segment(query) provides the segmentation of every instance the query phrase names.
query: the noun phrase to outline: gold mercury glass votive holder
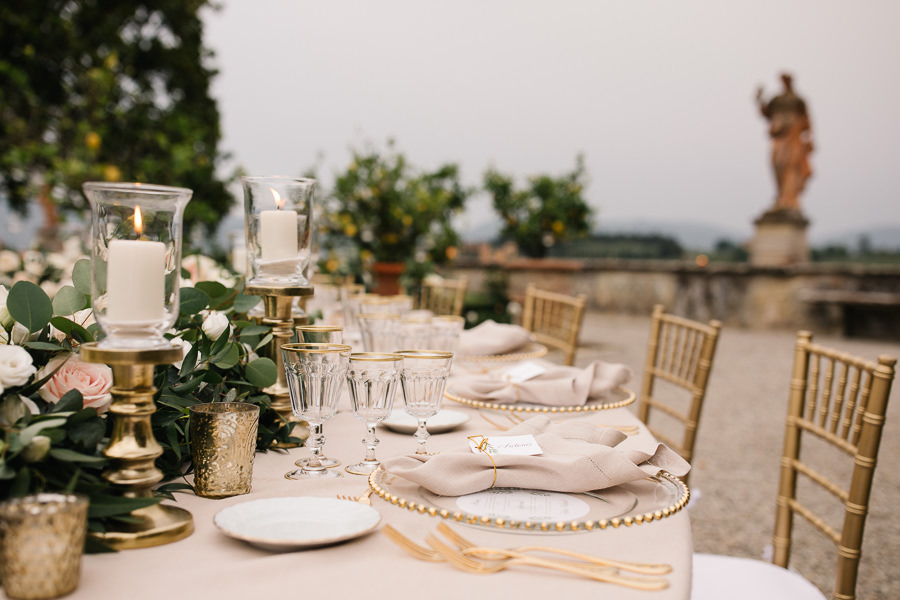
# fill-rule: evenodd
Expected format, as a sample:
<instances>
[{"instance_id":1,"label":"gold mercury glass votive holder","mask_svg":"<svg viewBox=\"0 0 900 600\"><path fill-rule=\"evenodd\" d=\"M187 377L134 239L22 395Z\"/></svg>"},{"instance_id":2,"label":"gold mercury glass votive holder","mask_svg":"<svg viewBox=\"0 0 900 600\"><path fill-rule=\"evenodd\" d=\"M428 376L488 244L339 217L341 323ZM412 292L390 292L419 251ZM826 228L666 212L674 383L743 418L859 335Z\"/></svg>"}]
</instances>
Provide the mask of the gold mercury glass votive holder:
<instances>
[{"instance_id":1,"label":"gold mercury glass votive holder","mask_svg":"<svg viewBox=\"0 0 900 600\"><path fill-rule=\"evenodd\" d=\"M74 592L79 582L87 522L88 498L82 495L44 493L0 502L0 577L6 597L18 600L34 600L56 598Z\"/></svg>"},{"instance_id":2,"label":"gold mercury glass votive holder","mask_svg":"<svg viewBox=\"0 0 900 600\"><path fill-rule=\"evenodd\" d=\"M260 410L256 405L238 402L216 402L190 406L190 444L194 470L194 490L197 495L210 498L221 498L249 493L251 487L253 466L255 454Z\"/></svg>"}]
</instances>

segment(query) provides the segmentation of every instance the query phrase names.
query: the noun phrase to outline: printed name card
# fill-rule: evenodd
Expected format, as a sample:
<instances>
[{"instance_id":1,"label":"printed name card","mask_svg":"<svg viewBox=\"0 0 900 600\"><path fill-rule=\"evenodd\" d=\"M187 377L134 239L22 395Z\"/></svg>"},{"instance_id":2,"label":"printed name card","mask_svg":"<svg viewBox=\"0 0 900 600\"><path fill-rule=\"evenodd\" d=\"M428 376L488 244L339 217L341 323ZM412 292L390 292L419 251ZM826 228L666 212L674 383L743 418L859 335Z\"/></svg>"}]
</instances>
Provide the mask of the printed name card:
<instances>
[{"instance_id":1,"label":"printed name card","mask_svg":"<svg viewBox=\"0 0 900 600\"><path fill-rule=\"evenodd\" d=\"M501 376L503 380L515 383L523 382L534 378L544 373L546 368L532 361L527 361L516 365L506 370Z\"/></svg>"},{"instance_id":2,"label":"printed name card","mask_svg":"<svg viewBox=\"0 0 900 600\"><path fill-rule=\"evenodd\" d=\"M542 451L534 436L530 434L525 435L511 436L492 436L488 437L472 436L479 438L478 441L470 439L469 442L470 447L474 453L479 453L483 452L492 455L540 455Z\"/></svg>"}]
</instances>

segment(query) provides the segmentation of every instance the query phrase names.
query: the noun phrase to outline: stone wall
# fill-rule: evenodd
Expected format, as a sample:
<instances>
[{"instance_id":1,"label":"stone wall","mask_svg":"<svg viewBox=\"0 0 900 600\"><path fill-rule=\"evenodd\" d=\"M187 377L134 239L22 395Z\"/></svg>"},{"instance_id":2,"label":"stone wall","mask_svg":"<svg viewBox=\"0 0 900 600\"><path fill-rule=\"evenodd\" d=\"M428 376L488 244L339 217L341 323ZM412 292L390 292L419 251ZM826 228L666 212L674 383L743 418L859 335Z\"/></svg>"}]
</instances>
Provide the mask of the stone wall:
<instances>
[{"instance_id":1,"label":"stone wall","mask_svg":"<svg viewBox=\"0 0 900 600\"><path fill-rule=\"evenodd\" d=\"M756 267L743 263L701 267L691 263L674 261L519 259L492 267L502 269L507 276L510 298L521 301L528 282L534 282L538 287L568 294L585 293L591 309L611 312L649 315L654 304L663 304L671 312L702 321L718 319L731 326L771 329L793 329L808 328L821 333L852 333L853 324L847 320L876 315L875 321L864 328L868 337L900 337L900 267L827 264L812 264L790 267ZM470 290L480 290L487 267L475 262L467 263L460 261L453 273L468 276ZM840 298L829 293L841 290Z\"/></svg>"}]
</instances>

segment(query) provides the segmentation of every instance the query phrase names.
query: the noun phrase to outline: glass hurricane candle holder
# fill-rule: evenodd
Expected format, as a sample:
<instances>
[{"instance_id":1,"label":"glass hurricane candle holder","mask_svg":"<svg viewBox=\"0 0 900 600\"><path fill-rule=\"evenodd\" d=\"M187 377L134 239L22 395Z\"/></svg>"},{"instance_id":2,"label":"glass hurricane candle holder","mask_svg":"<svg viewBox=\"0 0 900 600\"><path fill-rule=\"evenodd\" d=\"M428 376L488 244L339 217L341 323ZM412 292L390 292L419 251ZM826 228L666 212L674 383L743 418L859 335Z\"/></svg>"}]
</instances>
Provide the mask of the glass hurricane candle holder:
<instances>
[{"instance_id":1,"label":"glass hurricane candle holder","mask_svg":"<svg viewBox=\"0 0 900 600\"><path fill-rule=\"evenodd\" d=\"M157 348L169 347L171 343L162 334L173 326L179 312L179 300L183 212L192 195L191 189L136 183L87 182L82 187L92 209L92 306L94 315L104 337L100 343L102 347L128 349Z\"/></svg>"},{"instance_id":2,"label":"glass hurricane candle holder","mask_svg":"<svg viewBox=\"0 0 900 600\"><path fill-rule=\"evenodd\" d=\"M248 286L308 286L309 282L305 275L310 259L313 193L317 181L307 178L269 177L243 177L246 243L249 266Z\"/></svg>"}]
</instances>

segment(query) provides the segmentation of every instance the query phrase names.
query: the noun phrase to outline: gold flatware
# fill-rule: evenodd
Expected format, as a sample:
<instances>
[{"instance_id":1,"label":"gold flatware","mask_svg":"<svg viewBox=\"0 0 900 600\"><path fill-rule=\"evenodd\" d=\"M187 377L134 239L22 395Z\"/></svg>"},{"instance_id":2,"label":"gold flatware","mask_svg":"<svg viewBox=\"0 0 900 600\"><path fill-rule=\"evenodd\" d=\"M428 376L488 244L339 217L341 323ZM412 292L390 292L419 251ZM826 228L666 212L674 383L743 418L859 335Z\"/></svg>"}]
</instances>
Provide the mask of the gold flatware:
<instances>
[{"instance_id":1,"label":"gold flatware","mask_svg":"<svg viewBox=\"0 0 900 600\"><path fill-rule=\"evenodd\" d=\"M422 560L433 562L441 562L445 559L433 549L424 547L414 542L386 523L380 531L413 557Z\"/></svg>"},{"instance_id":2,"label":"gold flatware","mask_svg":"<svg viewBox=\"0 0 900 600\"><path fill-rule=\"evenodd\" d=\"M339 499L362 503L371 506L372 504L370 497L374 490L371 487L359 496L353 496L337 494L336 497Z\"/></svg>"},{"instance_id":3,"label":"gold flatware","mask_svg":"<svg viewBox=\"0 0 900 600\"><path fill-rule=\"evenodd\" d=\"M438 523L438 530L458 548L463 553L472 554L484 559L500 559L515 554L531 552L540 552L556 554L587 563L637 573L651 575L664 575L673 571L670 564L638 563L589 555L563 549L539 546L523 546L510 549L496 549L495 554L491 556L491 549L480 547L463 537L444 523Z\"/></svg>"},{"instance_id":4,"label":"gold flatware","mask_svg":"<svg viewBox=\"0 0 900 600\"><path fill-rule=\"evenodd\" d=\"M660 590L668 587L668 582L665 578L644 576L631 577L618 574L614 569L606 567L576 565L570 562L556 561L509 551L507 560L491 560L486 562L454 549L440 541L436 536L429 534L425 541L456 568L472 573L487 574L499 572L515 565L527 565L565 572L594 580L642 590Z\"/></svg>"}]
</instances>

